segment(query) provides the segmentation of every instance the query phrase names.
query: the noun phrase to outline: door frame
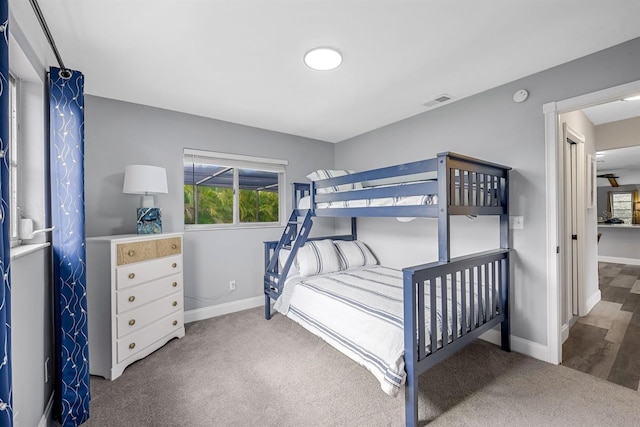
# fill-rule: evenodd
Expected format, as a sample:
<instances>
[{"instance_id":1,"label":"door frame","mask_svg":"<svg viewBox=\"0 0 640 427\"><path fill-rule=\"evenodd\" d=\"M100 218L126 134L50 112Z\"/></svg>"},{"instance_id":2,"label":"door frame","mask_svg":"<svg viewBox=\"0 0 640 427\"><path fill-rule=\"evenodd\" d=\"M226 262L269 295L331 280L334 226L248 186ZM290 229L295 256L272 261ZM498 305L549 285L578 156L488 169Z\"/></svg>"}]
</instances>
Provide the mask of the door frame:
<instances>
[{"instance_id":1,"label":"door frame","mask_svg":"<svg viewBox=\"0 0 640 427\"><path fill-rule=\"evenodd\" d=\"M563 270L566 278L564 308L565 312L561 320L562 324L562 343L568 338L571 319L575 316L586 315L585 283L583 279L586 275L584 237L586 233L585 221L586 209L585 195L587 190L586 179L586 163L585 146L586 138L566 123L560 123L562 134L562 150L558 152L564 157L558 164L566 166L571 162L571 167L575 169L571 178L569 174L573 172L566 169L559 171L559 175L563 180L561 184L563 191L568 189L566 179L569 178L573 193L570 200L567 194L559 196L561 201L560 209L565 209L564 223L559 224L560 233L564 238L563 242L567 250L560 253L560 266ZM567 158L567 139L572 139L575 145L575 159ZM576 241L570 238L571 233L577 236ZM573 251L575 241L575 254ZM570 253L568 247L572 246Z\"/></svg>"},{"instance_id":2,"label":"door frame","mask_svg":"<svg viewBox=\"0 0 640 427\"><path fill-rule=\"evenodd\" d=\"M633 82L609 88L567 99L543 104L543 111L545 118L545 158L546 220L547 236L546 240L547 282L547 361L556 364L560 364L562 360L562 279L565 275L561 254L565 254L565 243L561 234L563 221L565 217L564 204L562 198L562 167L559 163L560 155L559 150L563 148L562 139L562 128L559 122L559 115L565 113L612 101L618 100L630 95L640 92L640 80Z\"/></svg>"}]
</instances>

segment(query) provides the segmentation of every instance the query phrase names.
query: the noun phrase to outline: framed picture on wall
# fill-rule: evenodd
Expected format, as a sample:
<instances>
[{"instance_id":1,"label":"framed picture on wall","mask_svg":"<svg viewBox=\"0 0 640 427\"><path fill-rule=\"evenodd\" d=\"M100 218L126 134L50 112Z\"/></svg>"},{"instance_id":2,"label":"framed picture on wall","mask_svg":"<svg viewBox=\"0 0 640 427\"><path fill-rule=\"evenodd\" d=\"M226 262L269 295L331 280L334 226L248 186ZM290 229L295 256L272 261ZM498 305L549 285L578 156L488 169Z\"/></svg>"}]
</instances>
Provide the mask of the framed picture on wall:
<instances>
[{"instance_id":1,"label":"framed picture on wall","mask_svg":"<svg viewBox=\"0 0 640 427\"><path fill-rule=\"evenodd\" d=\"M587 181L588 185L587 204L587 208L590 209L595 207L597 202L597 172L596 168L597 164L595 155L589 154L587 157Z\"/></svg>"}]
</instances>

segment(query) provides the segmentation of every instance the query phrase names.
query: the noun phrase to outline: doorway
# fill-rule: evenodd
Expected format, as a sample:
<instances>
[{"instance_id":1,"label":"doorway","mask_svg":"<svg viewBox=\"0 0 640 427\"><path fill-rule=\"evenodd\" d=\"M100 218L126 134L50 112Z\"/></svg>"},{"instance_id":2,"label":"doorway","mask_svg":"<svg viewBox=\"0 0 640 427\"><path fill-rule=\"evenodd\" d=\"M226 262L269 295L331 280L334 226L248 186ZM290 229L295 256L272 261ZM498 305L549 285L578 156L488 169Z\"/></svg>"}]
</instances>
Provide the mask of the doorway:
<instances>
[{"instance_id":1,"label":"doorway","mask_svg":"<svg viewBox=\"0 0 640 427\"><path fill-rule=\"evenodd\" d=\"M595 218L595 210L593 210L593 224L584 224L584 239L577 235L576 248L578 263L573 263L573 251L568 249L574 245L573 238L568 244L566 230L571 228L571 222L565 219L571 215L567 213L565 201L565 148L560 115L579 110L595 105L618 100L630 95L640 93L640 81L637 81L558 102L546 103L543 108L545 116L546 164L546 200L548 221L547 246L547 278L548 316L548 361L557 364L562 362L562 339L568 335L568 312L573 313L573 302L569 305L569 288L573 299L574 286L567 287L567 278L573 276L567 270L577 268L577 287L576 298L579 315L582 311L587 312L600 300L599 292L587 297L584 293L580 296L580 272L591 258L597 267L597 245ZM576 224L580 218L586 219L587 215L580 214L578 205ZM581 270L579 260L581 250L583 259ZM593 242L589 241L591 231L593 235ZM578 198L585 192L578 192ZM577 168L584 162L578 162ZM583 273L582 278L588 277ZM597 281L597 272L594 279Z\"/></svg>"}]
</instances>

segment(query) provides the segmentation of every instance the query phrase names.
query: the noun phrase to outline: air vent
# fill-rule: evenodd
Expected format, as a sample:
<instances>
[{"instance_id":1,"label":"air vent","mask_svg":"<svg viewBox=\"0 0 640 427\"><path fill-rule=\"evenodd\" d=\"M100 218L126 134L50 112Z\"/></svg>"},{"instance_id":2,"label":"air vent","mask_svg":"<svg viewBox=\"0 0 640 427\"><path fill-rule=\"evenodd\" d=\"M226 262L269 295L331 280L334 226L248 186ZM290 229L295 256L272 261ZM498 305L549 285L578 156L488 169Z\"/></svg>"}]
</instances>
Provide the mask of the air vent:
<instances>
[{"instance_id":1,"label":"air vent","mask_svg":"<svg viewBox=\"0 0 640 427\"><path fill-rule=\"evenodd\" d=\"M448 102L452 100L454 98L451 96L446 94L442 94L434 99L423 104L423 105L427 107L431 107L441 105Z\"/></svg>"}]
</instances>

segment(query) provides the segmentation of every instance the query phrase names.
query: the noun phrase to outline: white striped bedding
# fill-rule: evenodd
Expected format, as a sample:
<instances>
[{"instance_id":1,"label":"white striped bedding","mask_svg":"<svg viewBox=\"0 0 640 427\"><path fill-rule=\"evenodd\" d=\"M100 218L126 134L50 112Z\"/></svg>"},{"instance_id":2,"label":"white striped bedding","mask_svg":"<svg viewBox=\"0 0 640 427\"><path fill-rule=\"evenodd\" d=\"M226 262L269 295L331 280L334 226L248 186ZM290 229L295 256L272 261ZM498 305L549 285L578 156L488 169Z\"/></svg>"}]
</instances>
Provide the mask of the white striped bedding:
<instances>
[{"instance_id":1,"label":"white striped bedding","mask_svg":"<svg viewBox=\"0 0 640 427\"><path fill-rule=\"evenodd\" d=\"M416 196L408 196L392 197L369 199L362 199L342 201L326 202L317 203L315 207L319 209L332 208L345 208L350 207L354 208L361 207L377 207L400 206L428 205L437 204L437 195L420 195ZM306 196L301 198L298 205L298 209L310 209L310 196Z\"/></svg>"},{"instance_id":2,"label":"white striped bedding","mask_svg":"<svg viewBox=\"0 0 640 427\"><path fill-rule=\"evenodd\" d=\"M384 392L395 397L405 381L403 319L403 294L402 271L375 265L328 274L302 278L298 276L288 278L280 298L276 301L275 308L327 342L369 370L379 381ZM451 295L449 290L447 299L448 313L448 334L451 335L452 324ZM460 335L461 315L461 303L460 286L457 285L458 325L457 335ZM470 296L467 285L467 329L469 325ZM437 317L438 331L441 331L442 315L438 307ZM430 316L426 315L427 341L430 336ZM425 308L429 314L430 299L426 288ZM439 292L437 307L441 306ZM430 349L430 342L426 342L426 349ZM491 295L493 307L496 299ZM443 339L438 332L438 342ZM474 310L477 319L477 303Z\"/></svg>"}]
</instances>

